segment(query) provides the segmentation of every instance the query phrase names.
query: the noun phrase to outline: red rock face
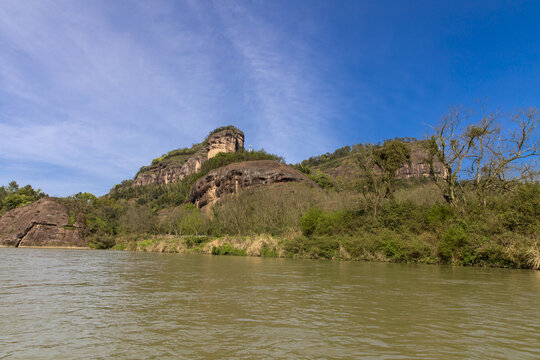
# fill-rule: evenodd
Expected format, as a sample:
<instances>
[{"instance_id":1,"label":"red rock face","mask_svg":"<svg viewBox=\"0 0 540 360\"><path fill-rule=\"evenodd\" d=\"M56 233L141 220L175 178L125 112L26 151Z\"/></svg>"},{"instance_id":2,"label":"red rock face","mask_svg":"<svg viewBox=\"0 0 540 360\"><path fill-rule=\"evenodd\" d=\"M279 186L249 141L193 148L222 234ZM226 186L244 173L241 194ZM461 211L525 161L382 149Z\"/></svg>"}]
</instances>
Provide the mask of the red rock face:
<instances>
[{"instance_id":1,"label":"red rock face","mask_svg":"<svg viewBox=\"0 0 540 360\"><path fill-rule=\"evenodd\" d=\"M206 155L195 155L186 161L183 165L167 164L158 164L153 166L147 171L139 174L133 182L132 186L148 185L151 184L163 185L178 181L191 174L198 171L203 163L206 159Z\"/></svg>"},{"instance_id":2,"label":"red rock face","mask_svg":"<svg viewBox=\"0 0 540 360\"><path fill-rule=\"evenodd\" d=\"M301 173L291 167L272 160L261 160L259 161L250 161L232 164L213 170L196 182L191 191L190 196L190 201L200 207L213 204L222 197L228 194L236 193L242 189L260 185L267 185L275 183L305 181L317 186L314 182Z\"/></svg>"},{"instance_id":3,"label":"red rock face","mask_svg":"<svg viewBox=\"0 0 540 360\"><path fill-rule=\"evenodd\" d=\"M87 243L83 240L81 233L85 225L79 222L71 223L69 211L66 207L62 205L50 198L43 198L38 201L26 206L8 211L0 218L0 246L16 247L33 246L83 247L87 247Z\"/></svg>"},{"instance_id":4,"label":"red rock face","mask_svg":"<svg viewBox=\"0 0 540 360\"><path fill-rule=\"evenodd\" d=\"M199 171L204 161L213 157L220 152L235 152L244 148L244 135L241 131L233 130L224 130L214 134L207 139L207 143L205 147L190 158L182 165L161 163L151 166L149 170L138 174L133 183L132 186L148 185L151 184L163 185L178 181L191 174Z\"/></svg>"},{"instance_id":5,"label":"red rock face","mask_svg":"<svg viewBox=\"0 0 540 360\"><path fill-rule=\"evenodd\" d=\"M207 153L207 159L209 159L221 152L229 153L232 152L236 152L244 147L244 134L236 131L230 130L226 130L212 135L208 140L208 144L206 149Z\"/></svg>"}]
</instances>

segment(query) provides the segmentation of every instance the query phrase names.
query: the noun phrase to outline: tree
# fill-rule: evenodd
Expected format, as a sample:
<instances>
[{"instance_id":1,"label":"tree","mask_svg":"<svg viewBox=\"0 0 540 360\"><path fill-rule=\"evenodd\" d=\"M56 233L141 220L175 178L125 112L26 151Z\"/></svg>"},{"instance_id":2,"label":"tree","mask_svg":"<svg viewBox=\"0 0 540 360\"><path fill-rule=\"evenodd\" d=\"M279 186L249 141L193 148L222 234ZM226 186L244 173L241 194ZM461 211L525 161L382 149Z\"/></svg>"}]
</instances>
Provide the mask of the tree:
<instances>
[{"instance_id":1,"label":"tree","mask_svg":"<svg viewBox=\"0 0 540 360\"><path fill-rule=\"evenodd\" d=\"M475 137L478 132L474 131L467 132L463 128L463 123L472 117L472 111L461 106L457 106L450 109L442 118L438 126L432 128L434 132L427 147L430 156L437 158L443 167L444 171L442 176L437 176L435 172L434 163L433 159L430 160L432 177L441 189L444 197L449 204L456 204L457 193L460 189L458 180L464 164L465 159L469 156L473 148Z\"/></svg>"},{"instance_id":2,"label":"tree","mask_svg":"<svg viewBox=\"0 0 540 360\"><path fill-rule=\"evenodd\" d=\"M442 190L444 198L452 205L456 205L463 195L462 185L466 181L471 181L478 196L485 205L487 192L491 190L500 189L508 184L509 178L516 179L535 172L534 162L529 160L539 155L539 143L537 131L540 125L539 109L533 108L519 110L509 116L509 120L505 122L505 129L497 124L496 120L505 120L504 116L497 112L488 112L485 105L481 104L480 118L476 122L472 121L474 112L459 105L450 109L437 126L433 127L433 133L427 147L430 156L431 172L432 177ZM436 176L433 158L437 158L444 168L443 176Z\"/></svg>"},{"instance_id":3,"label":"tree","mask_svg":"<svg viewBox=\"0 0 540 360\"><path fill-rule=\"evenodd\" d=\"M382 146L369 148L359 154L357 160L362 172L363 183L361 185L361 189L366 197L373 197L374 216L376 216L378 211L384 199L392 197L396 189L397 175L399 168L405 164L410 158L410 147L401 141L393 140L387 142Z\"/></svg>"},{"instance_id":4,"label":"tree","mask_svg":"<svg viewBox=\"0 0 540 360\"><path fill-rule=\"evenodd\" d=\"M17 191L19 188L19 186L16 181L11 181L8 185L8 192L11 194L17 192Z\"/></svg>"},{"instance_id":5,"label":"tree","mask_svg":"<svg viewBox=\"0 0 540 360\"><path fill-rule=\"evenodd\" d=\"M123 230L127 233L138 233L136 234L148 233L156 229L156 217L150 208L146 206L141 206L135 205L129 207L125 213L120 217L120 225Z\"/></svg>"}]
</instances>

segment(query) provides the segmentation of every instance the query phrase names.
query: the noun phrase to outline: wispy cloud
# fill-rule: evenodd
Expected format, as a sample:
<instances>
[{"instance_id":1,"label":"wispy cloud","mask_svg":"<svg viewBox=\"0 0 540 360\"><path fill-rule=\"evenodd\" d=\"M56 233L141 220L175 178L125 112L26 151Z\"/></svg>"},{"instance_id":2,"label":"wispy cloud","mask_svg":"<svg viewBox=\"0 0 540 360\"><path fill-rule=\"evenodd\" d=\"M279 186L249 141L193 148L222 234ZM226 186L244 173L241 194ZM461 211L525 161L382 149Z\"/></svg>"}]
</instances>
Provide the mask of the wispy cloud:
<instances>
[{"instance_id":1,"label":"wispy cloud","mask_svg":"<svg viewBox=\"0 0 540 360\"><path fill-rule=\"evenodd\" d=\"M81 184L81 192L93 179L102 193L122 179L131 177L138 167L148 163L151 158L174 148L191 145L216 126L232 123L246 130L247 142L285 156L292 162L326 148L333 140L326 131L332 111L332 99L318 81L317 68L313 67L302 33L291 34L266 20L255 7L241 5L229 6L222 1L211 4L164 2L129 3L54 1L9 1L3 1L0 14L0 159L11 170L0 172L0 184L22 176L21 182L38 178L42 167L19 172L15 163L40 164L83 175L72 180ZM44 191L65 196L66 187L49 179L49 187Z\"/></svg>"},{"instance_id":2,"label":"wispy cloud","mask_svg":"<svg viewBox=\"0 0 540 360\"><path fill-rule=\"evenodd\" d=\"M335 100L326 91L318 76L322 69L315 67L309 58L313 55L306 45L309 41L307 33L292 33L265 20L261 15L240 4L227 6L222 2L215 2L228 39L241 57L240 66L244 67L245 97L245 106L251 110L250 115L255 126L255 141L268 149L285 154L289 161L298 161L325 148L334 141L328 130L331 126L329 120L334 112L333 108Z\"/></svg>"}]
</instances>

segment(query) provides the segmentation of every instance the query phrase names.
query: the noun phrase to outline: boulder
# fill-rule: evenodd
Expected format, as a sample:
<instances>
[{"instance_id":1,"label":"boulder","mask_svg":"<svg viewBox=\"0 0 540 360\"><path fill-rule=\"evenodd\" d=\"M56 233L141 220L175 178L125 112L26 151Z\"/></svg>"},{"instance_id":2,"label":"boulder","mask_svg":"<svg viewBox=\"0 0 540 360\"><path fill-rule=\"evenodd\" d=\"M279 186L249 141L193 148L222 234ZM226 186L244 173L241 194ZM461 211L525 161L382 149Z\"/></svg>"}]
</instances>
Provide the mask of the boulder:
<instances>
[{"instance_id":1,"label":"boulder","mask_svg":"<svg viewBox=\"0 0 540 360\"><path fill-rule=\"evenodd\" d=\"M291 167L273 160L258 160L235 163L213 170L196 182L192 188L189 200L200 208L214 203L222 197L228 194L236 193L243 189L255 186L264 185L268 185L276 183L305 181L317 186L314 182L301 173Z\"/></svg>"},{"instance_id":2,"label":"boulder","mask_svg":"<svg viewBox=\"0 0 540 360\"><path fill-rule=\"evenodd\" d=\"M86 247L87 245L82 236L82 232L84 225L81 221L75 220L73 215L70 215L68 208L53 199L47 197L25 206L10 210L0 217L0 246L10 247L39 246L64 247Z\"/></svg>"}]
</instances>

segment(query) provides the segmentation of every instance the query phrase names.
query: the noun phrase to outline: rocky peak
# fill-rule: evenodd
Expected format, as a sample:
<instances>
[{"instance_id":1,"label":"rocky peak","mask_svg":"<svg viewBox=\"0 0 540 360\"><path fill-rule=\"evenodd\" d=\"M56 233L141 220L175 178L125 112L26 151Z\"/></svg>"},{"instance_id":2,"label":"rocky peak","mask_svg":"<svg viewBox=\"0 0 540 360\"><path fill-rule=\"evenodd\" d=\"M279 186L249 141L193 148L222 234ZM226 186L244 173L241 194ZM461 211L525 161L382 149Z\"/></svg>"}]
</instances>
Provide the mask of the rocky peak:
<instances>
[{"instance_id":1,"label":"rocky peak","mask_svg":"<svg viewBox=\"0 0 540 360\"><path fill-rule=\"evenodd\" d=\"M148 185L152 184L163 185L178 181L189 175L199 171L204 161L208 160L221 152L229 153L238 151L244 147L244 133L231 126L225 128L221 128L211 133L205 141L192 147L193 151L189 156L182 153L182 158L171 161L176 156L174 151L154 161L152 165L144 171L140 172L133 181L132 186ZM186 150L187 153L192 150Z\"/></svg>"},{"instance_id":2,"label":"rocky peak","mask_svg":"<svg viewBox=\"0 0 540 360\"><path fill-rule=\"evenodd\" d=\"M228 153L237 151L244 148L244 134L240 130L234 129L226 129L210 135L207 140L207 145L206 149L207 153L207 160L222 152Z\"/></svg>"}]
</instances>

